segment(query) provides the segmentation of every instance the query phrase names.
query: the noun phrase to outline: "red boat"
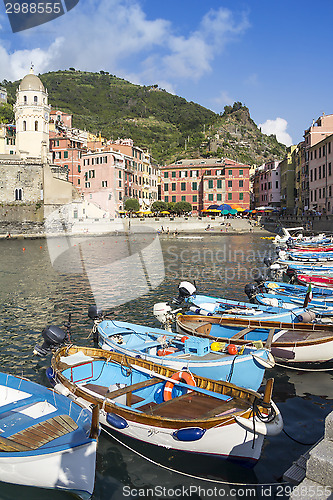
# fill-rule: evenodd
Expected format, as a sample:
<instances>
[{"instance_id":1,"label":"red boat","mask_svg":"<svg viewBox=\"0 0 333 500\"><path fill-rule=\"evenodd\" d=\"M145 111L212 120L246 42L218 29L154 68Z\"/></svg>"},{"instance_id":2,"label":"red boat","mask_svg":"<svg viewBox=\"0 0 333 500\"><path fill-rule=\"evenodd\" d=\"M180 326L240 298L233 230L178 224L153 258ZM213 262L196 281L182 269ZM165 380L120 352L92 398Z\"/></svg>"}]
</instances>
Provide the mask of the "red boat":
<instances>
[{"instance_id":1,"label":"red boat","mask_svg":"<svg viewBox=\"0 0 333 500\"><path fill-rule=\"evenodd\" d=\"M300 284L307 285L310 283L314 285L314 286L318 286L328 288L333 288L333 276L329 277L325 275L320 275L310 274L312 275L304 274L298 274L297 272L297 280Z\"/></svg>"},{"instance_id":2,"label":"red boat","mask_svg":"<svg viewBox=\"0 0 333 500\"><path fill-rule=\"evenodd\" d=\"M333 246L322 246L318 247L314 246L309 246L307 247L296 247L288 249L289 252L333 252Z\"/></svg>"}]
</instances>

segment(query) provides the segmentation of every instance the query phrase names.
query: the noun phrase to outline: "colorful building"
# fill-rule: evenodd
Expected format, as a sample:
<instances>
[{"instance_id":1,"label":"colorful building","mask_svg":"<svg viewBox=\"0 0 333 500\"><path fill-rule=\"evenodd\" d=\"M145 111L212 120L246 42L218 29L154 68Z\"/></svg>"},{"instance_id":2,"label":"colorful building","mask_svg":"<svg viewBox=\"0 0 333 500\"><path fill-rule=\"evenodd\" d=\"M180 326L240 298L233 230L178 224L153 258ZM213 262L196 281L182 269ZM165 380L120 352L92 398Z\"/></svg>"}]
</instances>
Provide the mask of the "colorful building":
<instances>
[{"instance_id":1,"label":"colorful building","mask_svg":"<svg viewBox=\"0 0 333 500\"><path fill-rule=\"evenodd\" d=\"M161 168L161 200L167 202L173 202L186 201L191 203L193 213L197 213L202 211L213 205L220 205L225 204L236 205L244 209L249 208L250 199L249 186L249 165L244 165L228 159L214 158L210 159L202 159L180 160L174 163Z\"/></svg>"}]
</instances>

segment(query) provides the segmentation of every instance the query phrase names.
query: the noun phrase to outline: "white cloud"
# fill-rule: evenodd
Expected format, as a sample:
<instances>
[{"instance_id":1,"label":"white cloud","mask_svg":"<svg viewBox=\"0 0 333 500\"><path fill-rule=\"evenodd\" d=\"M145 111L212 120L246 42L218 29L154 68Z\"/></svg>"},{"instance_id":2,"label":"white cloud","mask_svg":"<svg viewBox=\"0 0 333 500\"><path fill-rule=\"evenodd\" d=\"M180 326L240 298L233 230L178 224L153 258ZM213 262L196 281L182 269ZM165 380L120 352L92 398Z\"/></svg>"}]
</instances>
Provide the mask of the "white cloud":
<instances>
[{"instance_id":1,"label":"white cloud","mask_svg":"<svg viewBox=\"0 0 333 500\"><path fill-rule=\"evenodd\" d=\"M223 90L222 90L218 96L214 99L214 102L221 107L226 105L230 105L234 103L235 101L228 93L227 91Z\"/></svg>"},{"instance_id":2,"label":"white cloud","mask_svg":"<svg viewBox=\"0 0 333 500\"><path fill-rule=\"evenodd\" d=\"M224 49L226 45L241 35L250 26L244 13L238 19L230 10L223 8L209 11L202 19L197 28L187 35L179 36L175 31L177 27L165 19L148 19L138 0L129 1L119 0L87 0L80 2L79 6L60 18L48 23L49 32L45 34L45 25L16 35L27 39L31 50L11 50L0 43L0 57L1 63L0 77L8 79L18 79L26 74L32 60L36 73L72 67L83 70L98 71L102 69L122 77L131 73L137 82L150 83L157 83L164 88L173 89L179 79L188 79L195 80L212 71L212 61ZM61 37L57 38L55 34L61 33ZM42 44L41 40L49 40Z\"/></svg>"},{"instance_id":3,"label":"white cloud","mask_svg":"<svg viewBox=\"0 0 333 500\"><path fill-rule=\"evenodd\" d=\"M275 134L278 141L288 146L292 145L292 137L288 134L286 130L289 122L282 118L278 117L274 120L266 120L266 122L258 125L263 133L267 135Z\"/></svg>"}]
</instances>

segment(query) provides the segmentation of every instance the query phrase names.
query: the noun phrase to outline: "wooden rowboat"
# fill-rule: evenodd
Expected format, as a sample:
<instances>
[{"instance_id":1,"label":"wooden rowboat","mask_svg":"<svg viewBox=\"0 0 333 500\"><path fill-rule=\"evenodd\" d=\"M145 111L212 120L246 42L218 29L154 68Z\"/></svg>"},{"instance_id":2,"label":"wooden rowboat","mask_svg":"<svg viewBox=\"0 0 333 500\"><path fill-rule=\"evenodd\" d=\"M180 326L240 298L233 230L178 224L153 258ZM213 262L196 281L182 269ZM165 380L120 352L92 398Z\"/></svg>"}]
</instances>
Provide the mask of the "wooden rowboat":
<instances>
[{"instance_id":1,"label":"wooden rowboat","mask_svg":"<svg viewBox=\"0 0 333 500\"><path fill-rule=\"evenodd\" d=\"M178 372L174 369L137 358L105 350L83 347L72 346L60 348L52 358L53 378L56 390L70 397L84 402L88 405L94 403L100 407L100 419L102 426L123 438L129 438L179 452L193 453L218 458L256 463L259 458L265 435L275 435L282 430L283 423L279 410L271 400L273 378L268 382L264 397L256 392L238 387L231 383L209 379L192 374L188 371Z\"/></svg>"},{"instance_id":2,"label":"wooden rowboat","mask_svg":"<svg viewBox=\"0 0 333 500\"><path fill-rule=\"evenodd\" d=\"M1 421L0 450L0 481L21 485L65 490L86 499L92 495L94 487L96 453L98 429L98 422L92 422L91 411L71 401L54 391L35 383L22 378L0 373L0 417Z\"/></svg>"},{"instance_id":3,"label":"wooden rowboat","mask_svg":"<svg viewBox=\"0 0 333 500\"><path fill-rule=\"evenodd\" d=\"M257 319L227 319L220 316L204 316L178 314L176 320L177 330L184 335L192 335L208 337L213 341L218 341L239 346L250 344L255 341L267 342L268 337L271 336L271 352L276 359L286 364L301 366L303 364L309 363L313 365L333 362L333 326L308 323L300 323L294 324L270 321L261 321Z\"/></svg>"}]
</instances>

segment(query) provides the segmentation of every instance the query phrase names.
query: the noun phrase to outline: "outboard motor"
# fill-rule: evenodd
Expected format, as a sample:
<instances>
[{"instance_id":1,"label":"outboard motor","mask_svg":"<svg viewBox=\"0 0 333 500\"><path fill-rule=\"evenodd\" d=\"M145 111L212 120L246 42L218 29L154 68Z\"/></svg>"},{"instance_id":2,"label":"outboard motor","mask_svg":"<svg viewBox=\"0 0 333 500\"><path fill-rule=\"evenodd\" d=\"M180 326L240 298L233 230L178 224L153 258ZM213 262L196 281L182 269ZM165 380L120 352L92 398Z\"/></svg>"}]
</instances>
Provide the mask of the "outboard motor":
<instances>
[{"instance_id":1,"label":"outboard motor","mask_svg":"<svg viewBox=\"0 0 333 500\"><path fill-rule=\"evenodd\" d=\"M191 283L187 281L186 281L179 283L178 290L178 297L173 299L172 302L173 304L180 305L184 300L184 299L189 297L195 293L196 291L196 286Z\"/></svg>"},{"instance_id":2,"label":"outboard motor","mask_svg":"<svg viewBox=\"0 0 333 500\"><path fill-rule=\"evenodd\" d=\"M64 344L68 341L68 337L66 332L57 326L52 325L47 327L42 331L42 335L44 340L42 346L36 346L34 350L34 354L41 356L45 356L55 348L57 348Z\"/></svg>"},{"instance_id":3,"label":"outboard motor","mask_svg":"<svg viewBox=\"0 0 333 500\"><path fill-rule=\"evenodd\" d=\"M248 283L250 284L246 284L244 290L245 293L248 297L251 302L255 300L254 299L255 295L259 292L258 288L256 284Z\"/></svg>"},{"instance_id":4,"label":"outboard motor","mask_svg":"<svg viewBox=\"0 0 333 500\"><path fill-rule=\"evenodd\" d=\"M272 264L272 260L270 258L266 257L265 257L263 261L265 265L269 268Z\"/></svg>"},{"instance_id":5,"label":"outboard motor","mask_svg":"<svg viewBox=\"0 0 333 500\"><path fill-rule=\"evenodd\" d=\"M259 286L263 284L265 280L265 278L261 273L260 271L257 271L252 275L254 280Z\"/></svg>"},{"instance_id":6,"label":"outboard motor","mask_svg":"<svg viewBox=\"0 0 333 500\"><path fill-rule=\"evenodd\" d=\"M103 319L104 315L103 311L102 310L97 308L97 306L93 305L88 307L88 317L94 321Z\"/></svg>"}]
</instances>

